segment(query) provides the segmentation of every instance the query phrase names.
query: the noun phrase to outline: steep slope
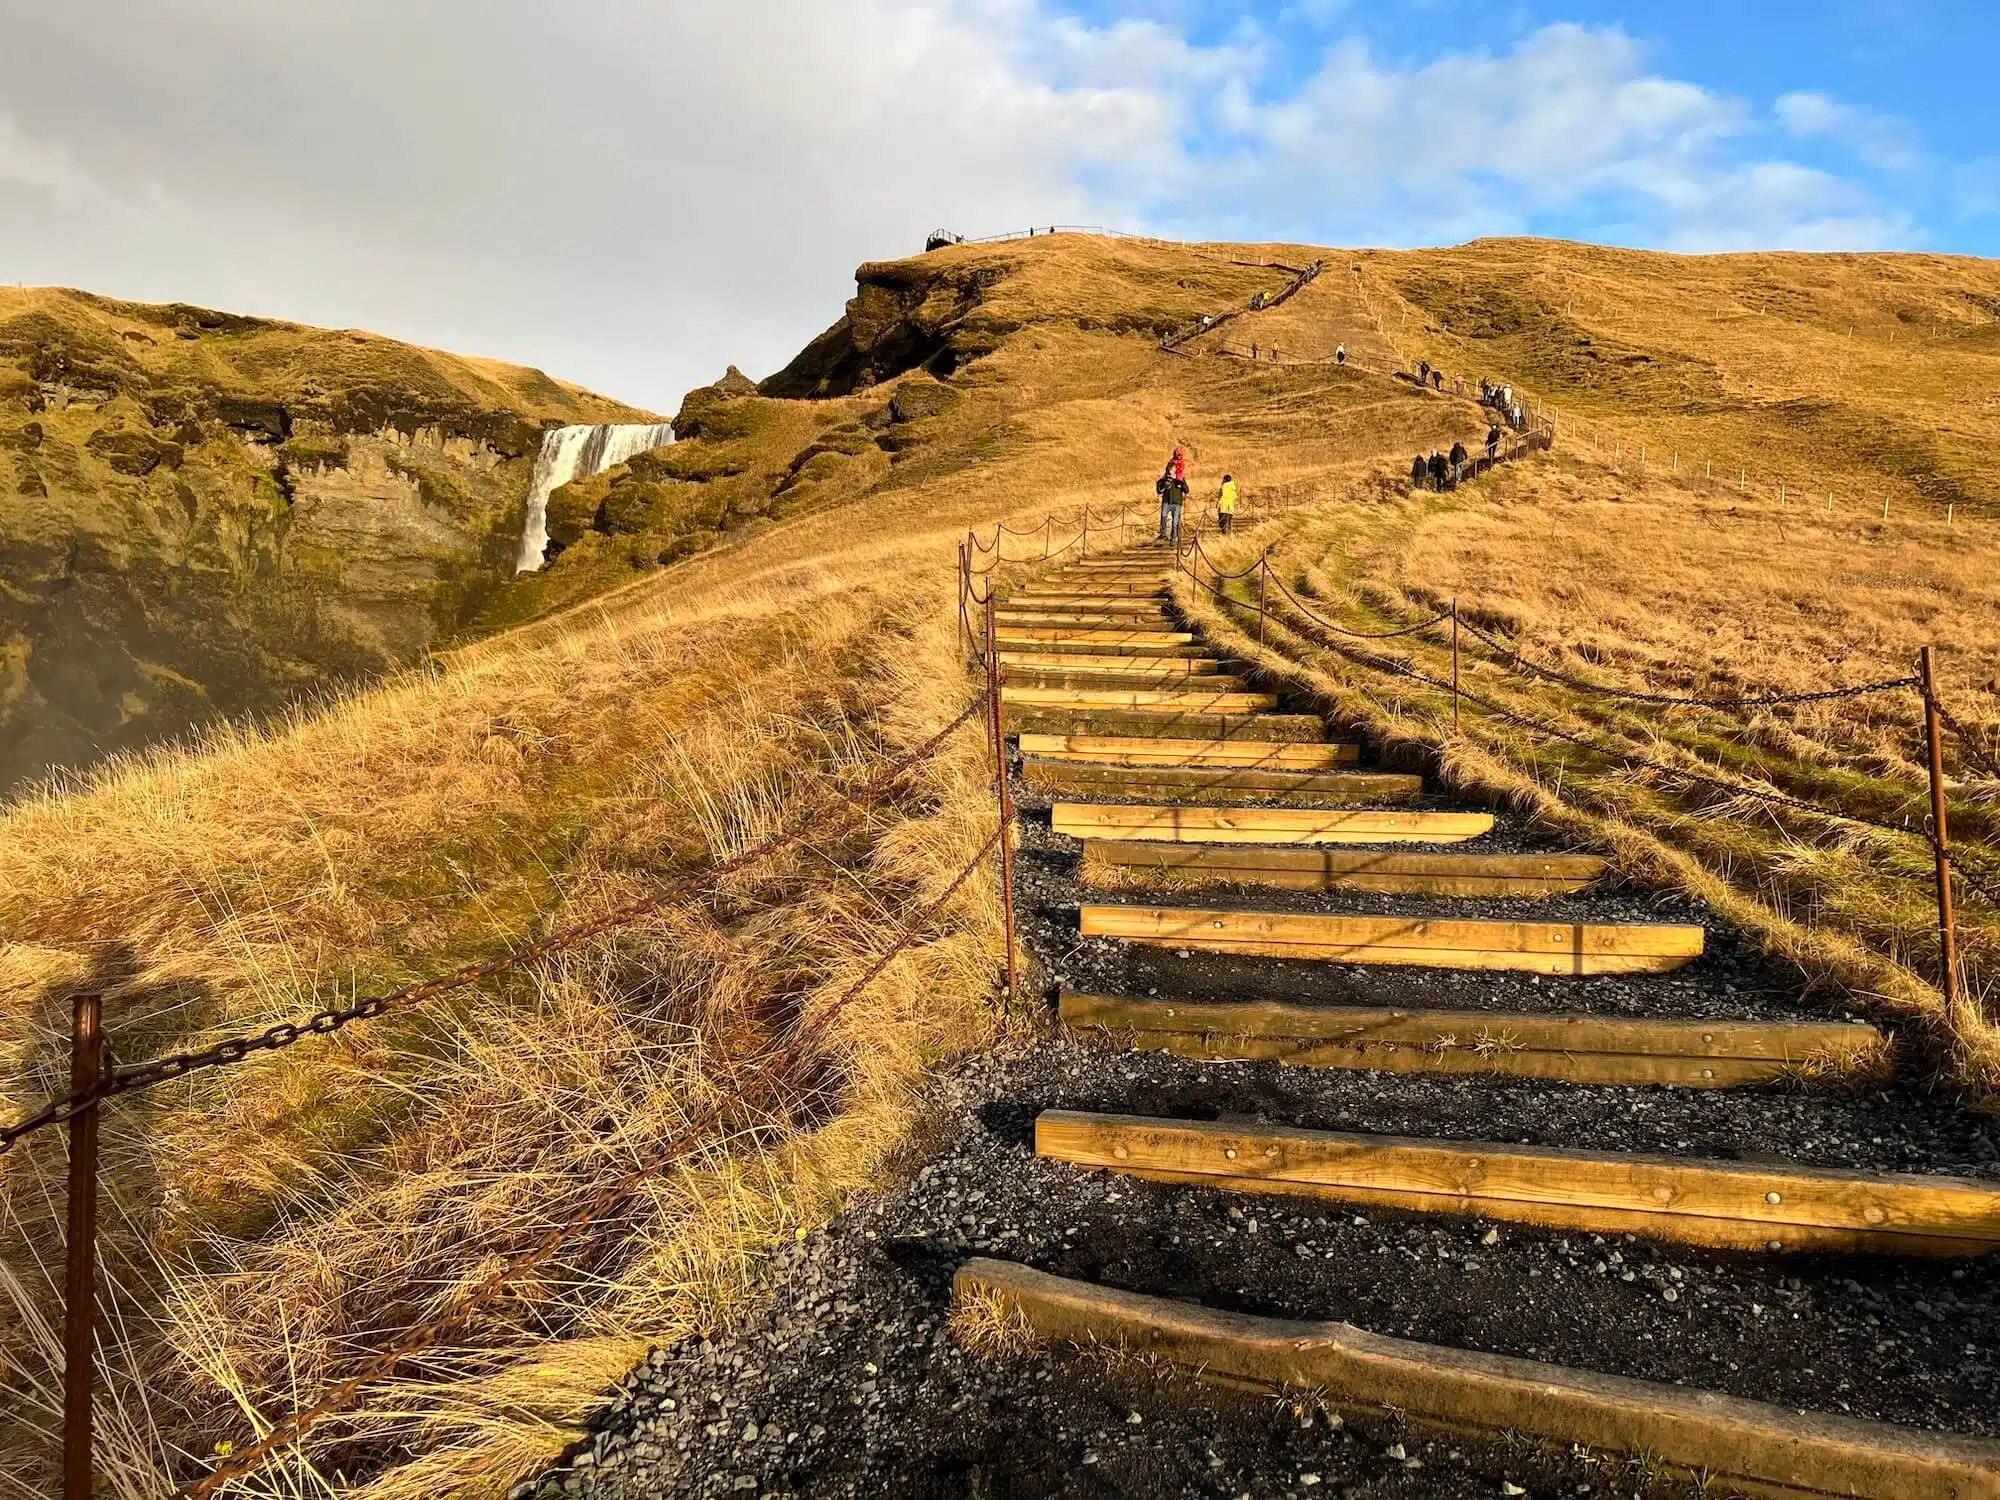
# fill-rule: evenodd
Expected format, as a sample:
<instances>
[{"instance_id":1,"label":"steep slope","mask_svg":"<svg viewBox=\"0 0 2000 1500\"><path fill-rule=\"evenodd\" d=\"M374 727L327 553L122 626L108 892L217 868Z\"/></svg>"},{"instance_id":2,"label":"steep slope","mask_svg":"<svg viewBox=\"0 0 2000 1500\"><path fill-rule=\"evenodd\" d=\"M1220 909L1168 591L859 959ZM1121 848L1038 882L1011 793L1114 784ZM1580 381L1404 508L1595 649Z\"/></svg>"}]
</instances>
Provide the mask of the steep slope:
<instances>
[{"instance_id":1,"label":"steep slope","mask_svg":"<svg viewBox=\"0 0 2000 1500\"><path fill-rule=\"evenodd\" d=\"M360 332L328 331L186 307L122 303L62 289L0 289L0 784L1 793L27 776L152 742L222 714L269 712L317 686L400 664L461 627L506 578L529 472L546 425L634 419L643 415L530 370L424 350Z\"/></svg>"}]
</instances>

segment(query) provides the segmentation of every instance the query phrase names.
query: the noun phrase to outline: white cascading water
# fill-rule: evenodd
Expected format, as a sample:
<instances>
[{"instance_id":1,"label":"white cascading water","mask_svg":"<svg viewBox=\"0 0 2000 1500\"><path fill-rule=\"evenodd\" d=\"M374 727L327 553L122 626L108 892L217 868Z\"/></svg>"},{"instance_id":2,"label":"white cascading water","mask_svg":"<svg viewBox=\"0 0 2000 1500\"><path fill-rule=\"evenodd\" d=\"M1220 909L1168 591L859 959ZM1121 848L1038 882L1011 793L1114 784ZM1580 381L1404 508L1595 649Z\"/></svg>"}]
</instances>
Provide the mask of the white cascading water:
<instances>
[{"instance_id":1,"label":"white cascading water","mask_svg":"<svg viewBox=\"0 0 2000 1500\"><path fill-rule=\"evenodd\" d=\"M567 426L546 432L533 473L516 573L538 570L543 564L549 540L547 528L547 503L554 490L575 480L593 477L651 449L669 444L674 440L671 424L614 424Z\"/></svg>"}]
</instances>

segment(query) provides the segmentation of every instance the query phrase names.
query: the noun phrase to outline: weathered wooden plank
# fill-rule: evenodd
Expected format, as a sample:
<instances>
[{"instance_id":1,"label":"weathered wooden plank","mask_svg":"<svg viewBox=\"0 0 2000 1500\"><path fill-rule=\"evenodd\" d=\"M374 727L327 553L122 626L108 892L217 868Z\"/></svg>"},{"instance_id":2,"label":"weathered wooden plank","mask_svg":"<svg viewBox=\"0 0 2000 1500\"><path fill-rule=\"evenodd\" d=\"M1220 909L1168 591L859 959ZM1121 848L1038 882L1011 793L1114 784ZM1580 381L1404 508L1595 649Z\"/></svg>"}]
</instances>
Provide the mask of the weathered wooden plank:
<instances>
[{"instance_id":1,"label":"weathered wooden plank","mask_svg":"<svg viewBox=\"0 0 2000 1500\"><path fill-rule=\"evenodd\" d=\"M1300 770L1330 769L1358 761L1360 747L1354 743L1262 744L1239 741L1208 741L1078 735L1023 735L1020 744L1025 755L1136 766L1225 765L1252 768Z\"/></svg>"},{"instance_id":2,"label":"weathered wooden plank","mask_svg":"<svg viewBox=\"0 0 2000 1500\"><path fill-rule=\"evenodd\" d=\"M1326 725L1317 717L1256 711L1229 713L1194 713L1165 705L1138 709L1076 708L1047 708L1021 705L1009 700L1004 704L1004 726L1008 732L1121 736L1159 735L1172 738L1235 739L1258 741L1308 742L1323 739Z\"/></svg>"},{"instance_id":3,"label":"weathered wooden plank","mask_svg":"<svg viewBox=\"0 0 2000 1500\"><path fill-rule=\"evenodd\" d=\"M997 639L1004 653L1039 654L1081 654L1114 663L1124 661L1142 662L1183 656L1190 649L1187 641L1174 641L1175 632L1073 631L999 633ZM1133 641L1128 638L1139 634L1151 634L1164 638L1157 641Z\"/></svg>"},{"instance_id":4,"label":"weathered wooden plank","mask_svg":"<svg viewBox=\"0 0 2000 1500\"><path fill-rule=\"evenodd\" d=\"M1114 656L1093 656L1087 652L1023 652L1019 650L1002 650L999 662L1003 669L1018 666L1039 672L1067 668L1076 672L1151 672L1162 678L1224 676L1221 663L1212 656L1157 656L1145 662L1123 662Z\"/></svg>"},{"instance_id":5,"label":"weathered wooden plank","mask_svg":"<svg viewBox=\"0 0 2000 1500\"><path fill-rule=\"evenodd\" d=\"M1961 1178L1805 1168L1589 1151L1059 1111L1046 1111L1037 1119L1036 1154L1081 1165L1245 1192L1281 1192L1602 1232L1633 1232L1717 1248L1968 1256L2000 1248L2000 1185Z\"/></svg>"},{"instance_id":6,"label":"weathered wooden plank","mask_svg":"<svg viewBox=\"0 0 2000 1500\"><path fill-rule=\"evenodd\" d=\"M1355 963L1502 970L1560 975L1668 972L1701 955L1706 935L1701 927L1663 924L1607 924L1363 915L1300 914L1150 907L1085 905L1080 912L1084 936L1111 936L1149 944L1238 954Z\"/></svg>"},{"instance_id":7,"label":"weathered wooden plank","mask_svg":"<svg viewBox=\"0 0 2000 1500\"><path fill-rule=\"evenodd\" d=\"M1278 707L1276 694L1249 692L1216 692L1200 686L1181 689L1133 689L1047 688L1023 686L1004 693L1003 700L1027 707L1064 707L1129 709L1151 707L1197 713L1233 713L1265 711Z\"/></svg>"},{"instance_id":8,"label":"weathered wooden plank","mask_svg":"<svg viewBox=\"0 0 2000 1500\"><path fill-rule=\"evenodd\" d=\"M1131 596L1123 594L1097 594L1077 592L1046 594L1025 593L1011 597L998 608L1013 612L1050 612L1063 613L1073 611L1127 615L1150 615L1162 610L1162 596Z\"/></svg>"},{"instance_id":9,"label":"weathered wooden plank","mask_svg":"<svg viewBox=\"0 0 2000 1500\"><path fill-rule=\"evenodd\" d=\"M1054 831L1083 839L1109 838L1130 841L1165 841L1191 843L1318 844L1401 842L1460 842L1492 831L1491 814L1386 810L1313 810L1274 808L1217 808L1060 803L1053 806Z\"/></svg>"},{"instance_id":10,"label":"weathered wooden plank","mask_svg":"<svg viewBox=\"0 0 2000 1500\"><path fill-rule=\"evenodd\" d=\"M1892 1051L1887 1038L1873 1026L1817 1022L1661 1021L1564 1014L1524 1014L1298 1006L1281 1003L1136 999L1064 992L1059 1006L1063 1022L1072 1029L1131 1050L1160 1050L1205 1060L1270 1060L1305 1066L1421 1073L1513 1075L1587 1083L1730 1087L1788 1078L1802 1083L1882 1078L1892 1070Z\"/></svg>"},{"instance_id":11,"label":"weathered wooden plank","mask_svg":"<svg viewBox=\"0 0 2000 1500\"><path fill-rule=\"evenodd\" d=\"M1321 805L1406 801L1423 793L1421 776L1348 770L1297 771L1228 767L1137 767L1054 761L1028 756L1023 767L1029 784L1056 792L1139 797L1168 802L1197 799L1284 801L1306 797Z\"/></svg>"},{"instance_id":12,"label":"weathered wooden plank","mask_svg":"<svg viewBox=\"0 0 2000 1500\"><path fill-rule=\"evenodd\" d=\"M1013 686L1082 689L1132 689L1194 691L1205 693L1238 693L1250 690L1242 678L1218 674L1193 675L1177 671L1153 672L1138 662L1094 669L1007 664L1003 668L1006 683Z\"/></svg>"},{"instance_id":13,"label":"weathered wooden plank","mask_svg":"<svg viewBox=\"0 0 2000 1500\"><path fill-rule=\"evenodd\" d=\"M1606 872L1604 860L1581 855L1415 854L1265 846L1190 845L1104 840L1093 843L1088 855L1099 873L1112 868L1139 877L1156 876L1184 883L1234 883L1302 890L1356 889L1384 893L1465 896L1539 896L1583 890Z\"/></svg>"},{"instance_id":14,"label":"weathered wooden plank","mask_svg":"<svg viewBox=\"0 0 2000 1500\"><path fill-rule=\"evenodd\" d=\"M1038 1337L1087 1349L1117 1348L1179 1366L1204 1379L1263 1388L1304 1390L1355 1415L1385 1412L1459 1432L1516 1435L1646 1457L1723 1492L1747 1492L1777 1500L2000 1500L2000 1443L1795 1410L1699 1390L1377 1335L1347 1324L1256 1317L1069 1280L1015 1264L976 1257L961 1267L954 1281L955 1301L1021 1320Z\"/></svg>"}]
</instances>

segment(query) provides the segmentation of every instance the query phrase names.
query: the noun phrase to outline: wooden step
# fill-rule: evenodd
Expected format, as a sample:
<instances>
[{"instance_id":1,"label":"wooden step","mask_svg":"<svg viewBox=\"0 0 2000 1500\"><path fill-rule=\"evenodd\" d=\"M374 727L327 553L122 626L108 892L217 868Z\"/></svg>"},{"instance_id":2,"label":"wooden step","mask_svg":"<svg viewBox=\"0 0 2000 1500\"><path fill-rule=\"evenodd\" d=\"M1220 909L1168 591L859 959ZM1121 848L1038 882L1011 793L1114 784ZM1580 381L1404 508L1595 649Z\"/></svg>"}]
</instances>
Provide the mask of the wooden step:
<instances>
[{"instance_id":1,"label":"wooden step","mask_svg":"<svg viewBox=\"0 0 2000 1500\"><path fill-rule=\"evenodd\" d=\"M1346 770L1324 771L1292 771L1226 767L1138 767L1068 762L1027 757L1024 769L1028 784L1055 793L1131 797L1166 803L1199 800L1219 802L1261 802L1290 807L1302 800L1321 805L1406 801L1423 794L1423 778L1413 775Z\"/></svg>"},{"instance_id":2,"label":"wooden step","mask_svg":"<svg viewBox=\"0 0 2000 1500\"><path fill-rule=\"evenodd\" d=\"M1083 936L1110 936L1153 945L1250 956L1363 964L1511 971L1565 976L1670 972L1701 956L1706 935L1701 927L1658 924L1603 924L1394 916L1299 914L1130 906L1082 906L1081 929Z\"/></svg>"},{"instance_id":3,"label":"wooden step","mask_svg":"<svg viewBox=\"0 0 2000 1500\"><path fill-rule=\"evenodd\" d=\"M1419 1073L1498 1074L1601 1084L1720 1088L1789 1080L1806 1083L1881 1078L1893 1070L1889 1040L1873 1026L1825 1022L1663 1021L1570 1014L1531 1014L1303 1006L1280 1003L1120 998L1064 992L1060 1015L1067 1027L1130 1050L1163 1051L1205 1060L1271 1060L1306 1066Z\"/></svg>"},{"instance_id":4,"label":"wooden step","mask_svg":"<svg viewBox=\"0 0 2000 1500\"><path fill-rule=\"evenodd\" d=\"M1236 883L1302 890L1354 889L1384 893L1487 897L1534 897L1583 890L1605 873L1606 861L1590 855L1436 854L1349 852L1319 849L1181 845L1107 840L1090 846L1091 860L1137 873L1204 883Z\"/></svg>"},{"instance_id":5,"label":"wooden step","mask_svg":"<svg viewBox=\"0 0 2000 1500\"><path fill-rule=\"evenodd\" d=\"M1958 1256L2000 1249L2000 1184L1945 1176L1864 1172L1342 1132L1047 1110L1036 1119L1037 1156L1163 1180L1244 1192L1289 1193L1417 1211L1466 1214L1604 1234L1632 1233L1723 1249Z\"/></svg>"},{"instance_id":6,"label":"wooden step","mask_svg":"<svg viewBox=\"0 0 2000 1500\"><path fill-rule=\"evenodd\" d=\"M1003 613L1026 611L1049 613L1081 612L1126 615L1147 615L1161 612L1163 605L1160 598L1151 596L1132 596L1066 592L1053 594L1026 594L1013 596L997 608Z\"/></svg>"},{"instance_id":7,"label":"wooden step","mask_svg":"<svg viewBox=\"0 0 2000 1500\"><path fill-rule=\"evenodd\" d=\"M1051 578L1043 580L1011 596L1013 600L1078 597L1090 598L1151 597L1165 597L1168 592L1165 578L1133 575L1092 578Z\"/></svg>"},{"instance_id":8,"label":"wooden step","mask_svg":"<svg viewBox=\"0 0 2000 1500\"><path fill-rule=\"evenodd\" d=\"M996 643L1002 651L1027 652L1041 651L1137 658L1183 656L1195 642L1191 632L1141 630L1124 628L1037 627L1024 629L996 628Z\"/></svg>"},{"instance_id":9,"label":"wooden step","mask_svg":"<svg viewBox=\"0 0 2000 1500\"><path fill-rule=\"evenodd\" d=\"M1154 672L1141 662L1106 667L1086 668L1054 668L1031 665L1003 665L1007 694L1019 687L1072 690L1159 690L1233 694L1248 692L1248 685L1241 677L1222 675L1194 676L1181 671Z\"/></svg>"},{"instance_id":10,"label":"wooden step","mask_svg":"<svg viewBox=\"0 0 2000 1500\"><path fill-rule=\"evenodd\" d=\"M1169 631L1173 625L1165 614L1156 610L1146 614L1123 614L1105 611L1095 612L1066 611L1062 612L1030 612L1002 609L996 613L996 630L1064 628L1102 630L1124 629Z\"/></svg>"},{"instance_id":11,"label":"wooden step","mask_svg":"<svg viewBox=\"0 0 2000 1500\"><path fill-rule=\"evenodd\" d=\"M1357 763L1359 756L1357 743L1265 744L1231 740L1209 741L1067 735L1023 735L1020 744L1024 755L1134 766L1221 765L1264 769L1319 770Z\"/></svg>"},{"instance_id":12,"label":"wooden step","mask_svg":"<svg viewBox=\"0 0 2000 1500\"><path fill-rule=\"evenodd\" d=\"M1258 1317L1066 1279L1013 1263L975 1257L960 1268L953 1283L955 1308L1023 1325L1037 1338L1094 1352L1117 1350L1170 1363L1207 1380L1235 1387L1301 1391L1357 1417L1389 1413L1425 1425L1518 1441L1521 1437L1623 1454L1668 1467L1717 1494L1747 1492L1773 1500L2000 1500L2000 1442L1782 1407L1678 1386L1378 1335L1345 1323Z\"/></svg>"},{"instance_id":13,"label":"wooden step","mask_svg":"<svg viewBox=\"0 0 2000 1500\"><path fill-rule=\"evenodd\" d=\"M1252 711L1228 713L1195 713L1167 706L1132 709L1077 707L1061 708L1026 706L1009 701L1004 705L1004 726L1007 733L1066 735L1141 736L1157 735L1170 738L1233 739L1256 741L1310 742L1324 738L1325 724L1315 716Z\"/></svg>"},{"instance_id":14,"label":"wooden step","mask_svg":"<svg viewBox=\"0 0 2000 1500\"><path fill-rule=\"evenodd\" d=\"M1193 687L1176 689L1078 688L1016 687L1003 690L1003 703L1027 708L1068 707L1082 708L1133 709L1153 708L1168 711L1200 713L1241 713L1269 711L1279 706L1276 694L1252 692L1219 692Z\"/></svg>"},{"instance_id":15,"label":"wooden step","mask_svg":"<svg viewBox=\"0 0 2000 1500\"><path fill-rule=\"evenodd\" d=\"M1097 673L1147 672L1164 677L1213 677L1224 673L1223 662L1209 656L1179 656L1129 661L1097 654L1048 651L1000 650L999 659L1003 670L1024 669L1040 671L1061 670Z\"/></svg>"},{"instance_id":16,"label":"wooden step","mask_svg":"<svg viewBox=\"0 0 2000 1500\"><path fill-rule=\"evenodd\" d=\"M1396 842L1457 843L1491 832L1494 820L1490 814L1453 812L1312 810L1269 808L1230 809L1170 806L1137 806L1058 803L1052 809L1054 831L1077 838L1237 844L1343 844Z\"/></svg>"}]
</instances>

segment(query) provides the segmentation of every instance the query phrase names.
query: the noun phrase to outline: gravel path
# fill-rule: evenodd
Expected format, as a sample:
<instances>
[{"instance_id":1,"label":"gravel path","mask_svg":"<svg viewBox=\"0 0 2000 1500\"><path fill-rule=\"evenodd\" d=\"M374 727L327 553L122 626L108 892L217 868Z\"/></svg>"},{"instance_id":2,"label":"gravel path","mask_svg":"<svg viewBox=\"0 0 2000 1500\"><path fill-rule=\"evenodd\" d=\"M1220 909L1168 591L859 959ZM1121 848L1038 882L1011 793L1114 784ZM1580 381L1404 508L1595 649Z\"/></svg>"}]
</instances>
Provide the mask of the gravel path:
<instances>
[{"instance_id":1,"label":"gravel path","mask_svg":"<svg viewBox=\"0 0 2000 1500\"><path fill-rule=\"evenodd\" d=\"M726 1336L656 1351L609 1399L590 1441L515 1495L659 1496L1172 1497L1446 1500L1483 1496L1677 1497L1692 1492L1646 1465L1526 1443L1442 1438L1376 1415L1216 1390L1147 1363L1083 1353L967 1353L949 1329L951 1274L968 1254L986 1254L1092 1282L1252 1313L1345 1320L1377 1333L1536 1359L1923 1428L2000 1437L2000 1256L1966 1261L1736 1254L1490 1221L1147 1184L1036 1159L1031 1142L1037 1112L1063 1108L1722 1159L2000 1178L2000 1124L1908 1079L1867 1092L1693 1091L1343 1071L1119 1053L1050 1028L1034 1042L970 1060L934 1084L922 1152L906 1179L858 1200L832 1224L760 1266L764 1295ZM1024 836L1017 874L1025 940L1056 984L1110 994L1664 1017L1853 1019L1690 900L1622 887L1535 902L1392 898L1217 886L1153 897L1084 889L1077 876L1079 845L1050 831L1045 800L1017 782ZM1243 959L1078 938L1076 907L1080 902L1701 924L1709 935L1705 956L1673 975L1585 979ZM1462 852L1555 850L1534 828L1508 817Z\"/></svg>"}]
</instances>

